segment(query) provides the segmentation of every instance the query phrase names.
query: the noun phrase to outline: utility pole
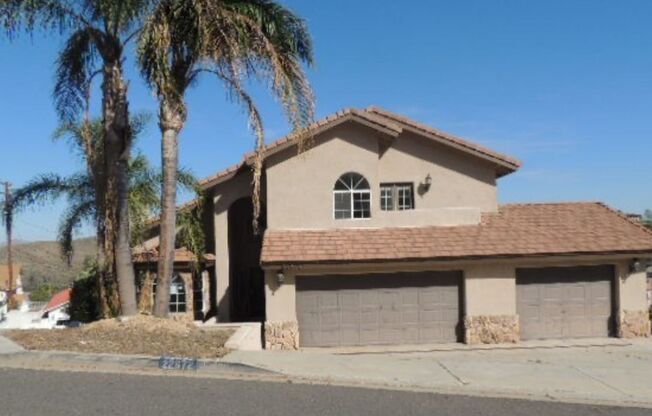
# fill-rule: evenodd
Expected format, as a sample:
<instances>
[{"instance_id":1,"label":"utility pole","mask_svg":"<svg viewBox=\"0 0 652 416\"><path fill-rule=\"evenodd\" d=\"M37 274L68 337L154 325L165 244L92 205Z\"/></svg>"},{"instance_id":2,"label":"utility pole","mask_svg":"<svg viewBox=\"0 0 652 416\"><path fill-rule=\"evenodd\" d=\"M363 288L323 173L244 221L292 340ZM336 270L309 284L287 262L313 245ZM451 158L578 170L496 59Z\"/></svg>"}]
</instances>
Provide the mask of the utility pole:
<instances>
[{"instance_id":1,"label":"utility pole","mask_svg":"<svg viewBox=\"0 0 652 416\"><path fill-rule=\"evenodd\" d=\"M11 208L12 202L11 183L7 181L5 182L0 182L4 184L4 192L5 196L4 203L4 210L7 244L7 258L9 278L8 289L9 299L12 299L12 294L14 278L13 272L12 249L12 206Z\"/></svg>"}]
</instances>

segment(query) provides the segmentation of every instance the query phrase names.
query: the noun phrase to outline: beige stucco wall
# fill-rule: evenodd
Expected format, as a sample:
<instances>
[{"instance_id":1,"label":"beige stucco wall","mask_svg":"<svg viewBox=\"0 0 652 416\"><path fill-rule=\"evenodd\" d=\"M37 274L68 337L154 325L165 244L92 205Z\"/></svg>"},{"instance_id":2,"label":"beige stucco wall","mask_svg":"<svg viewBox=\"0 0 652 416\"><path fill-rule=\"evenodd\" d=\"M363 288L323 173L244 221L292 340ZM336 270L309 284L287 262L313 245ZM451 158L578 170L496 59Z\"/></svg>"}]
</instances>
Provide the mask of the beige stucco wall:
<instances>
[{"instance_id":1,"label":"beige stucco wall","mask_svg":"<svg viewBox=\"0 0 652 416\"><path fill-rule=\"evenodd\" d=\"M297 321L296 308L296 298L295 273L291 271L283 273L285 277L282 284L279 284L276 271L272 270L266 270L265 275L266 317L268 321Z\"/></svg>"},{"instance_id":2,"label":"beige stucco wall","mask_svg":"<svg viewBox=\"0 0 652 416\"><path fill-rule=\"evenodd\" d=\"M327 131L313 138L313 148L297 156L293 147L267 158L268 216L268 227L277 229L298 228L379 227L396 226L447 225L472 224L479 222L481 212L496 211L497 205L494 166L477 158L405 132L391 142L379 138L378 133L371 129L352 123L347 123ZM362 174L371 184L371 219L345 219L335 220L333 216L333 186L341 175L350 171ZM380 211L379 187L381 182L409 182L413 184L415 196L415 209L408 211ZM419 184L423 183L429 173L432 178L432 185L429 191L419 196ZM385 148L387 142L392 144L389 148Z\"/></svg>"},{"instance_id":3,"label":"beige stucco wall","mask_svg":"<svg viewBox=\"0 0 652 416\"><path fill-rule=\"evenodd\" d=\"M230 313L229 292L229 257L228 234L228 208L238 199L251 196L251 189L252 176L251 171L248 170L240 173L230 180L219 184L212 189L213 200L214 218L213 222L214 230L213 234L216 260L216 277L218 312L218 319L222 322L228 322Z\"/></svg>"},{"instance_id":4,"label":"beige stucco wall","mask_svg":"<svg viewBox=\"0 0 652 416\"><path fill-rule=\"evenodd\" d=\"M618 301L618 311L621 313L626 310L631 311L639 311L647 309L647 279L645 271L635 272L631 273L629 269L629 262L619 262L617 270L618 277L616 280L617 285L616 290Z\"/></svg>"},{"instance_id":5,"label":"beige stucco wall","mask_svg":"<svg viewBox=\"0 0 652 416\"><path fill-rule=\"evenodd\" d=\"M465 316L516 315L516 289L515 266L507 264L478 264L464 267L464 298L466 307Z\"/></svg>"}]
</instances>

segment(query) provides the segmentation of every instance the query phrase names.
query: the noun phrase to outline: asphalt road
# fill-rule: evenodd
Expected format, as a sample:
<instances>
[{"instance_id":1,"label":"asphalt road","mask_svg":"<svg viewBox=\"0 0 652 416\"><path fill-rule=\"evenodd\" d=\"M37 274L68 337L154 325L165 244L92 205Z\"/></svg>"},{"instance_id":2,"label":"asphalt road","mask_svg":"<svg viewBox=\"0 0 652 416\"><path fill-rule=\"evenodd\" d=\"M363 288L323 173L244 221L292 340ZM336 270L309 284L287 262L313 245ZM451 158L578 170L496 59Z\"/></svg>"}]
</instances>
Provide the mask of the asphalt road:
<instances>
[{"instance_id":1,"label":"asphalt road","mask_svg":"<svg viewBox=\"0 0 652 416\"><path fill-rule=\"evenodd\" d=\"M141 416L194 415L281 415L285 416L328 415L385 415L398 416L421 415L450 415L463 416L494 415L498 416L519 415L535 416L544 415L617 415L622 416L652 414L652 410L642 409L605 407L516 400L481 398L356 388L294 384L277 382L243 381L160 376L147 376L93 373L0 369L0 416L12 416L137 415Z\"/></svg>"}]
</instances>

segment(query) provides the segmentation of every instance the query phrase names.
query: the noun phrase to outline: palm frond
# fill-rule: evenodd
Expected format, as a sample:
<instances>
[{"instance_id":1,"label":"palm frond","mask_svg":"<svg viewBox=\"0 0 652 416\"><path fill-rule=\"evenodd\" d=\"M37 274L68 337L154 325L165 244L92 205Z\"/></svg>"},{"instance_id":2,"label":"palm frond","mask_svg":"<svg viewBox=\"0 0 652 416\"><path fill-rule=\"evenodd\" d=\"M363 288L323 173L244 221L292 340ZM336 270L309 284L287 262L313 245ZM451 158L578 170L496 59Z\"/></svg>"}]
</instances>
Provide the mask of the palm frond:
<instances>
[{"instance_id":1,"label":"palm frond","mask_svg":"<svg viewBox=\"0 0 652 416\"><path fill-rule=\"evenodd\" d=\"M53 173L40 175L29 182L24 186L15 190L12 203L12 212L15 213L33 204L43 204L52 201L70 193L78 195L85 194L89 191L89 182L88 177L84 178L85 174L80 174L76 175L71 178L65 178Z\"/></svg>"},{"instance_id":2,"label":"palm frond","mask_svg":"<svg viewBox=\"0 0 652 416\"><path fill-rule=\"evenodd\" d=\"M55 0L2 0L0 3L0 24L10 37L15 35L18 31L25 30L29 32L33 31L37 29L48 31L55 30L62 32L71 28L91 27L92 23L84 14L82 8L78 7L82 2L75 2Z\"/></svg>"},{"instance_id":3,"label":"palm frond","mask_svg":"<svg viewBox=\"0 0 652 416\"><path fill-rule=\"evenodd\" d=\"M98 56L98 44L102 43L104 37L103 33L93 28L83 28L74 32L67 40L58 58L53 95L56 111L61 119L69 123L74 122L85 109L89 98L92 77L96 70L95 66Z\"/></svg>"},{"instance_id":4,"label":"palm frond","mask_svg":"<svg viewBox=\"0 0 652 416\"><path fill-rule=\"evenodd\" d=\"M70 265L74 252L73 244L75 231L81 227L85 221L94 221L96 214L94 200L89 200L71 205L65 213L59 226L58 237L62 256Z\"/></svg>"}]
</instances>

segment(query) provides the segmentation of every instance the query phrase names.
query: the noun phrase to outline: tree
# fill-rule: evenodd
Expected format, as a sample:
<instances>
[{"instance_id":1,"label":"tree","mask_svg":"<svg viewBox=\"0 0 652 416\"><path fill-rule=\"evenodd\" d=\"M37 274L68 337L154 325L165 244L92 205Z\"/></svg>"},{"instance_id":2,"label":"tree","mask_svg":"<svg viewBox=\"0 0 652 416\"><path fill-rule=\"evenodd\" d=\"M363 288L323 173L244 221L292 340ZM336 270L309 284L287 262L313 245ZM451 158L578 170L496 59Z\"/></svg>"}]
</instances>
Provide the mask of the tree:
<instances>
[{"instance_id":1,"label":"tree","mask_svg":"<svg viewBox=\"0 0 652 416\"><path fill-rule=\"evenodd\" d=\"M173 271L176 225L175 221L176 197L174 182L178 163L178 138L186 120L185 92L203 74L209 74L221 81L232 98L242 105L249 116L250 124L256 135L256 159L254 165L254 229L258 229L260 178L262 167L263 125L260 114L252 98L242 85L248 77L268 81L272 91L280 100L294 128L303 128L312 119L314 110L313 95L301 63L312 64L312 46L305 22L286 8L271 0L160 0L146 21L139 39L139 62L145 79L155 91L159 100L159 124L162 134L163 185L161 207L160 250L155 315L166 316L168 312L169 284Z\"/></svg>"},{"instance_id":2,"label":"tree","mask_svg":"<svg viewBox=\"0 0 652 416\"><path fill-rule=\"evenodd\" d=\"M82 0L78 1L62 0L0 0L0 25L5 28L10 37L22 28L31 32L37 28L69 34L58 60L54 95L56 108L62 120L68 122L76 121L89 99L90 84L95 76L102 75L102 126L104 146L103 167L107 181L102 183L103 189L96 189L96 194L105 199L102 226L104 230L103 252L110 253L106 259L102 259L101 269L109 278L118 277L122 315L132 315L137 313L135 294L134 272L129 244L128 169L132 144L132 133L130 124L126 82L123 69L124 51L129 42L138 34L140 22L151 4L152 0Z\"/></svg>"},{"instance_id":3,"label":"tree","mask_svg":"<svg viewBox=\"0 0 652 416\"><path fill-rule=\"evenodd\" d=\"M102 124L100 120L94 120L88 123L62 125L55 133L55 138L66 138L87 164L87 170L65 177L55 174L43 174L16 190L11 209L14 215L29 206L36 204L42 204L64 197L68 200L68 207L60 222L58 236L63 256L70 261L73 254L74 233L85 223L95 224L98 241L103 239L102 219L104 199L96 193L96 181L102 181L103 167L89 162L89 158L102 153ZM129 196L130 227L137 230L144 229L149 218L159 210L161 176L150 165L147 159L141 153L131 158L128 171L129 179ZM95 286L98 292L100 316L105 317L119 313L120 307L114 281L103 279L102 274L97 272L98 281ZM178 184L186 189L195 189L197 180L186 171L180 171ZM135 137L143 129L147 117L141 116L131 121ZM84 141L88 139L90 133L90 141L93 145L93 150L88 152ZM134 233L132 243L137 244L142 233Z\"/></svg>"},{"instance_id":4,"label":"tree","mask_svg":"<svg viewBox=\"0 0 652 416\"><path fill-rule=\"evenodd\" d=\"M647 227L651 229L652 229L652 210L648 209L646 209L642 217L642 223Z\"/></svg>"}]
</instances>

